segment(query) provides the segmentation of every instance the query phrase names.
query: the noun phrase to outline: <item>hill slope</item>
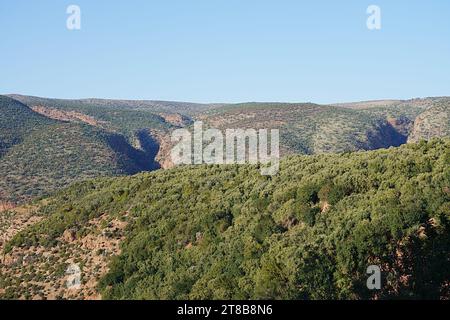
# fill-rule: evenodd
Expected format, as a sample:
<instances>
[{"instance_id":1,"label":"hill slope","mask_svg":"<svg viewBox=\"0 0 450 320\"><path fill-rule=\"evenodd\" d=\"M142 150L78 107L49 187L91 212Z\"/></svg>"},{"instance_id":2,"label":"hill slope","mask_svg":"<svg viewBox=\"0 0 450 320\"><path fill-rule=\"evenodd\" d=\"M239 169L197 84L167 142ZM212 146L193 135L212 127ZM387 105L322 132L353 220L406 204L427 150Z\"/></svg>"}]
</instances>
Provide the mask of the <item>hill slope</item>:
<instances>
[{"instance_id":1,"label":"hill slope","mask_svg":"<svg viewBox=\"0 0 450 320\"><path fill-rule=\"evenodd\" d=\"M442 103L432 107L428 109L419 115L416 119L410 135L407 142L417 142L421 140L428 140L433 137L445 137L450 135L450 105Z\"/></svg>"},{"instance_id":2,"label":"hill slope","mask_svg":"<svg viewBox=\"0 0 450 320\"><path fill-rule=\"evenodd\" d=\"M37 196L45 195L62 187L67 187L71 182L102 176L122 175L157 169L160 165L154 161L158 150L157 145L146 132L136 135L136 139L139 143L139 148L133 147L126 136L113 130L81 121L73 121L53 119L36 112L24 104L5 96L0 96L0 177L0 202L22 202Z\"/></svg>"},{"instance_id":3,"label":"hill slope","mask_svg":"<svg viewBox=\"0 0 450 320\"><path fill-rule=\"evenodd\" d=\"M307 299L432 298L449 297L450 197L450 139L426 142L378 151L286 157L277 176L263 177L254 166L190 166L120 178L99 180L77 184L46 201L34 216L41 220L7 239L0 283L4 286L3 298L22 297L29 291L33 297L44 297L54 293L79 298L95 295L95 284L98 280L103 298L124 299L246 299L250 298ZM83 268L86 291L72 293L54 284L63 282L65 269L74 258ZM377 264L383 271L382 289L377 291L366 290L366 267ZM49 252L52 257L52 265L45 264ZM123 242L120 251L111 243ZM121 228L120 221L129 226Z\"/></svg>"},{"instance_id":4,"label":"hill slope","mask_svg":"<svg viewBox=\"0 0 450 320\"><path fill-rule=\"evenodd\" d=\"M229 128L275 128L280 130L282 149L286 153L314 154L328 152L340 152L362 150L370 150L392 146L398 146L406 142L406 136L392 127L385 116L381 116L357 110L312 104L284 104L274 103L270 104L253 103L249 104L233 105L207 111L197 117L203 120L212 127L224 129Z\"/></svg>"},{"instance_id":5,"label":"hill slope","mask_svg":"<svg viewBox=\"0 0 450 320\"><path fill-rule=\"evenodd\" d=\"M450 132L450 98L431 98L400 101L377 101L329 106L313 104L254 103L238 104L198 104L179 102L86 99L80 100L51 99L18 95L0 96L0 175L5 178L0 181L0 207L2 202L23 202L37 196L46 195L73 182L100 176L120 175L171 167L171 131L181 127L190 127L195 120L203 120L206 126L222 129L245 128L275 128L281 131L281 154L314 154L378 149L405 144L408 139L412 142L437 136L448 136Z\"/></svg>"},{"instance_id":6,"label":"hill slope","mask_svg":"<svg viewBox=\"0 0 450 320\"><path fill-rule=\"evenodd\" d=\"M0 128L1 132L0 139L0 158L12 147L22 142L26 135L34 131L38 130L44 126L54 123L55 122L34 112L21 103L5 96L0 96Z\"/></svg>"}]
</instances>

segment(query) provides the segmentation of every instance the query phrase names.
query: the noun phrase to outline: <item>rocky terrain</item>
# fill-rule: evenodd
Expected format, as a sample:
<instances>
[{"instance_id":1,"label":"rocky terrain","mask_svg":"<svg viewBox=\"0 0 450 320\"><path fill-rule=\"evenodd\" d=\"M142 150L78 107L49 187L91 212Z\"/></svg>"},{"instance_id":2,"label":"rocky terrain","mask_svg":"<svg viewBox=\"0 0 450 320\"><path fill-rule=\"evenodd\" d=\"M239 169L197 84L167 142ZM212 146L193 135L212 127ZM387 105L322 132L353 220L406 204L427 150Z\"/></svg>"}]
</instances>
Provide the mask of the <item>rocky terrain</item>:
<instances>
[{"instance_id":1,"label":"rocky terrain","mask_svg":"<svg viewBox=\"0 0 450 320\"><path fill-rule=\"evenodd\" d=\"M0 298L7 299L31 299L35 300L78 299L97 300L101 298L97 289L98 281L108 270L108 264L112 258L120 253L119 243L124 239L124 230L127 224L127 212L118 219L112 219L105 215L90 220L85 224L82 232L71 229L65 230L52 247L38 246L32 246L25 248L16 248L4 254L5 244L20 232L45 218L37 212L41 203L34 207L19 207L6 211L0 212L0 223L1 229L0 250L2 254L0 258ZM69 269L74 266L80 270L80 288L71 286L70 280L72 276Z\"/></svg>"}]
</instances>

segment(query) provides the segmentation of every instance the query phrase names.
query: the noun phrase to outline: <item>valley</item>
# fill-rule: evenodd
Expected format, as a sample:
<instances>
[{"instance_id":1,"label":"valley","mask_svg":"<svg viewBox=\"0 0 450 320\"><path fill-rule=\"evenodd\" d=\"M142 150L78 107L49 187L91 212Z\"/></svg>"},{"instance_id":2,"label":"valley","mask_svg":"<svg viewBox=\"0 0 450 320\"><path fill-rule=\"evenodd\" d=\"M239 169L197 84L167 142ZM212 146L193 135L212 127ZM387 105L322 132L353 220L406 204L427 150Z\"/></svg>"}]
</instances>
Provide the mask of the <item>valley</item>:
<instances>
[{"instance_id":1,"label":"valley","mask_svg":"<svg viewBox=\"0 0 450 320\"><path fill-rule=\"evenodd\" d=\"M325 314L362 317L368 313L382 319L393 312L382 307L392 307L404 317L422 312L427 316L450 300L450 36L450 1L382 1L370 5L361 1L107 1L1 1L0 100L0 306L13 309L44 316L84 313L94 307L127 318L141 306L145 316L181 319L272 319Z\"/></svg>"},{"instance_id":2,"label":"valley","mask_svg":"<svg viewBox=\"0 0 450 320\"><path fill-rule=\"evenodd\" d=\"M450 164L450 98L378 101L333 105L268 103L224 104L206 105L157 101L61 100L12 95L0 97L0 228L1 232L0 299L312 299L449 298L449 269L441 267L449 260ZM257 165L214 165L174 166L169 155L172 148L171 131L182 128L191 129L194 121L203 121L205 128L280 129L282 161L279 173L273 176L261 176ZM365 268L376 262L387 276L383 290L373 293L364 290ZM81 272L81 290L67 290L68 270L74 264Z\"/></svg>"},{"instance_id":3,"label":"valley","mask_svg":"<svg viewBox=\"0 0 450 320\"><path fill-rule=\"evenodd\" d=\"M178 102L89 99L79 100L51 99L18 95L0 96L0 99L0 201L6 203L21 204L34 198L47 195L74 182L99 177L129 175L173 166L170 155L173 144L170 138L172 130L191 127L193 121L200 120L208 127L224 130L228 128L256 128L279 129L281 136L281 155L335 153L379 149L399 146L405 143L449 135L450 97L404 100L374 101L334 105L266 103L224 104L201 104Z\"/></svg>"}]
</instances>

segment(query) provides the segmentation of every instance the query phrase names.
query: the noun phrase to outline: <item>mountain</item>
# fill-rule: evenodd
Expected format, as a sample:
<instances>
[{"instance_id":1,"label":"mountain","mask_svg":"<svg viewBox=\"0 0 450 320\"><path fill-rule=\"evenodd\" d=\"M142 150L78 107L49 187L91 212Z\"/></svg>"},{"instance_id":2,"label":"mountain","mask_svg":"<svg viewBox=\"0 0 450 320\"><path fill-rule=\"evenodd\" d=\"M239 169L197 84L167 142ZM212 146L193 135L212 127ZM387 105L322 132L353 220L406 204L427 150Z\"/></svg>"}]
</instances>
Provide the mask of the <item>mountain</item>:
<instances>
[{"instance_id":1,"label":"mountain","mask_svg":"<svg viewBox=\"0 0 450 320\"><path fill-rule=\"evenodd\" d=\"M409 136L408 141L413 143L422 140L428 140L433 137L445 137L450 135L450 109L449 104L443 103L432 107L428 109L419 115L416 119L410 135Z\"/></svg>"},{"instance_id":2,"label":"mountain","mask_svg":"<svg viewBox=\"0 0 450 320\"><path fill-rule=\"evenodd\" d=\"M206 126L224 130L228 128L274 128L280 130L282 155L331 153L386 148L437 136L448 136L450 129L449 123L450 99L445 97L405 100L390 100L331 105L319 105L311 103L288 104L284 103L204 104L180 102L85 99L74 100L54 99L18 95L0 96L0 177L0 206L22 203L34 198L47 195L74 182L104 176L128 175L173 166L170 155L172 146L171 133L176 128L190 128L195 120L202 120Z\"/></svg>"},{"instance_id":3,"label":"mountain","mask_svg":"<svg viewBox=\"0 0 450 320\"><path fill-rule=\"evenodd\" d=\"M0 141L0 157L6 154L7 151L14 146L22 142L25 136L45 126L53 123L53 121L35 113L24 105L17 101L4 96L0 96L0 126L1 130Z\"/></svg>"},{"instance_id":4,"label":"mountain","mask_svg":"<svg viewBox=\"0 0 450 320\"><path fill-rule=\"evenodd\" d=\"M253 103L228 106L217 109L209 110L198 117L203 120L210 126L223 129L228 128L276 128L280 130L282 150L286 153L315 154L327 152L341 152L361 150L369 150L394 146L398 146L406 142L406 137L395 130L385 117L362 111L336 107L313 104L270 104Z\"/></svg>"},{"instance_id":5,"label":"mountain","mask_svg":"<svg viewBox=\"0 0 450 320\"><path fill-rule=\"evenodd\" d=\"M83 120L61 119L61 114L51 115L34 111L30 107L8 97L0 96L0 177L0 202L21 202L50 193L73 182L101 176L122 175L127 175L159 168L159 164L154 161L157 150L156 143L152 144L151 137L143 131L135 139L141 143L139 148L134 147L127 136L104 125L97 125L80 113L76 114ZM152 122L152 127L159 128L165 125L161 119L161 124Z\"/></svg>"},{"instance_id":6,"label":"mountain","mask_svg":"<svg viewBox=\"0 0 450 320\"><path fill-rule=\"evenodd\" d=\"M185 166L127 177L103 178L75 184L43 200L7 211L0 219L2 260L0 264L0 298L49 299L62 298L87 299L214 299L429 299L450 298L450 271L448 267L450 240L450 139L433 139L383 150L307 156L295 155L285 157L281 162L279 174L274 176L261 176L258 166L244 165ZM380 266L383 275L381 290L371 291L366 288L367 268L370 264ZM81 268L82 290L66 290L67 268L74 263Z\"/></svg>"}]
</instances>

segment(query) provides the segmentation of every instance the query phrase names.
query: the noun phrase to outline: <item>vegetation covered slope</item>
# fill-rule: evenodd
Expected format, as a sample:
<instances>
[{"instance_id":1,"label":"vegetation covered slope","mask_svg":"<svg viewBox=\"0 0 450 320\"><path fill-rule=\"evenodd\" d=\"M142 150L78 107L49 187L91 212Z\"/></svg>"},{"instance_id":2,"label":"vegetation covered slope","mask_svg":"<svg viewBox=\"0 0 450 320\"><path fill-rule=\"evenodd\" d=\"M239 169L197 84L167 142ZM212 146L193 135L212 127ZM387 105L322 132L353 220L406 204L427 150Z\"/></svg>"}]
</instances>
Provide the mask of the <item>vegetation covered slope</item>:
<instances>
[{"instance_id":1,"label":"vegetation covered slope","mask_svg":"<svg viewBox=\"0 0 450 320\"><path fill-rule=\"evenodd\" d=\"M421 114L417 117L408 140L408 142L417 142L421 140L427 140L433 137L445 137L450 135L450 104L440 103L428 109Z\"/></svg>"},{"instance_id":2,"label":"vegetation covered slope","mask_svg":"<svg viewBox=\"0 0 450 320\"><path fill-rule=\"evenodd\" d=\"M163 101L151 100L131 100L97 99L54 99L13 94L9 96L27 105L46 105L50 107L61 108L80 109L87 108L85 109L100 108L106 108L132 110L140 110L152 112L158 112L177 113L189 114L206 110L215 106L214 105L208 104L203 104L184 102Z\"/></svg>"},{"instance_id":3,"label":"vegetation covered slope","mask_svg":"<svg viewBox=\"0 0 450 320\"><path fill-rule=\"evenodd\" d=\"M387 120L385 116L347 108L309 104L270 104L252 103L250 104L234 105L208 111L198 117L212 127L225 128L272 128L280 130L282 149L286 153L314 154L328 152L340 152L362 150L369 150L394 146L398 146L406 142L406 136L395 129Z\"/></svg>"},{"instance_id":4,"label":"vegetation covered slope","mask_svg":"<svg viewBox=\"0 0 450 320\"><path fill-rule=\"evenodd\" d=\"M75 111L93 118L98 121L98 125L126 136L132 142L135 140L136 132L149 128L165 132L170 129L173 129L173 125L164 118L165 115L172 114L182 116L189 114L194 110L203 110L209 106L190 103L154 101L147 101L88 99L75 100L55 99L16 95L11 95L15 99L25 104L30 107L41 107L65 111Z\"/></svg>"},{"instance_id":5,"label":"vegetation covered slope","mask_svg":"<svg viewBox=\"0 0 450 320\"><path fill-rule=\"evenodd\" d=\"M5 96L0 96L0 202L22 202L37 196L46 195L62 187L66 187L73 182L97 177L129 174L156 169L160 166L154 161L158 148L153 144L150 136L144 132L139 135L140 149L132 146L126 136L115 131L99 126L78 122L61 121L44 116L34 111L24 104Z\"/></svg>"},{"instance_id":6,"label":"vegetation covered slope","mask_svg":"<svg viewBox=\"0 0 450 320\"><path fill-rule=\"evenodd\" d=\"M204 299L257 298L296 299L449 298L450 263L450 139L432 141L375 151L309 156L289 156L282 161L279 175L265 178L255 166L190 166L114 179L104 179L77 184L53 197L40 212L43 220L17 234L5 247L6 254L24 248L57 248L65 231L72 230L80 239L84 237L87 222L107 214L113 219L124 218L128 223L120 255L111 259L109 273L100 280L99 288L104 298L121 299ZM381 290L369 291L366 286L368 265L379 265L383 272ZM13 282L4 271L4 282L9 284L8 293L16 292Z\"/></svg>"},{"instance_id":7,"label":"vegetation covered slope","mask_svg":"<svg viewBox=\"0 0 450 320\"><path fill-rule=\"evenodd\" d=\"M8 150L10 148L17 144L21 143L26 136L32 132L38 130L44 126L54 123L52 120L37 114L19 102L5 96L0 96L0 157L2 157Z\"/></svg>"},{"instance_id":8,"label":"vegetation covered slope","mask_svg":"<svg viewBox=\"0 0 450 320\"><path fill-rule=\"evenodd\" d=\"M427 140L433 137L439 137L448 136L450 129L450 124L448 120L450 117L450 97L430 97L428 98L419 98L408 100L404 100L372 101L355 103L339 104L338 106L361 111L369 114L387 119L392 126L399 132L408 137L408 141L413 142L417 142L422 139Z\"/></svg>"},{"instance_id":9,"label":"vegetation covered slope","mask_svg":"<svg viewBox=\"0 0 450 320\"><path fill-rule=\"evenodd\" d=\"M445 108L445 112L450 112L450 99L445 97L405 100L374 101L326 106L314 104L258 103L230 104L198 104L179 102L85 99L75 100L50 99L17 95L13 95L14 98L31 107L37 106L79 112L99 121L99 125L123 134L133 143L137 132L145 127L155 130L168 141L168 137L173 129L189 125L195 120L204 120L209 126L220 128L273 128L280 129L282 141L282 149L284 153L315 154L325 152L338 152L375 149L401 145L407 141L417 116L426 110L438 105ZM430 121L435 124L435 118ZM174 117L180 118L174 121Z\"/></svg>"},{"instance_id":10,"label":"vegetation covered slope","mask_svg":"<svg viewBox=\"0 0 450 320\"><path fill-rule=\"evenodd\" d=\"M115 176L153 170L157 168L157 164L152 162L150 157L146 152L132 148L122 136L111 134L85 125L65 124L56 124L36 131L25 138L22 143L10 149L0 160L0 173L2 177L0 181L0 198L16 202L20 202L45 195L67 186L76 181L80 181L102 176Z\"/></svg>"},{"instance_id":11,"label":"vegetation covered slope","mask_svg":"<svg viewBox=\"0 0 450 320\"><path fill-rule=\"evenodd\" d=\"M0 201L22 202L37 196L46 195L58 188L67 186L72 182L100 176L128 174L173 166L170 155L172 146L171 133L174 129L190 126L194 120L203 120L207 126L223 129L248 128L273 128L281 130L281 154L313 154L377 149L400 145L408 141L412 142L437 136L448 136L450 132L450 98L431 98L400 101L378 101L330 106L310 104L257 103L235 104L199 104L179 102L86 99L80 100L51 99L18 95L0 96L0 189Z\"/></svg>"}]
</instances>

